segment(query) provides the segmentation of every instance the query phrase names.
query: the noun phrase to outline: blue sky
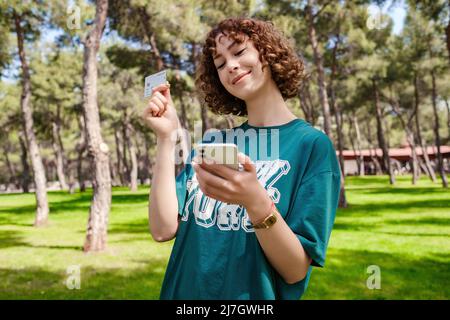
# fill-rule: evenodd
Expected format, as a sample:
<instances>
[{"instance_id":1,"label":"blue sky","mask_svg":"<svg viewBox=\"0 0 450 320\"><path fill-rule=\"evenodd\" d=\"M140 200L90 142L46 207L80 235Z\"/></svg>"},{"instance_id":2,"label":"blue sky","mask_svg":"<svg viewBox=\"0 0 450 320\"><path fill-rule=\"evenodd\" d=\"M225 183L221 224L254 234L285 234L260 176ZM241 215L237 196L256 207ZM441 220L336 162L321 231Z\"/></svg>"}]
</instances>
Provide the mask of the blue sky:
<instances>
[{"instance_id":1,"label":"blue sky","mask_svg":"<svg viewBox=\"0 0 450 320\"><path fill-rule=\"evenodd\" d=\"M393 6L392 1L387 1L383 7L381 9L383 13L387 14L392 18L393 22L393 33L395 34L399 34L403 28L404 22L406 15L405 5L404 0L403 0L396 2ZM371 10L376 9L376 7L372 6Z\"/></svg>"}]
</instances>

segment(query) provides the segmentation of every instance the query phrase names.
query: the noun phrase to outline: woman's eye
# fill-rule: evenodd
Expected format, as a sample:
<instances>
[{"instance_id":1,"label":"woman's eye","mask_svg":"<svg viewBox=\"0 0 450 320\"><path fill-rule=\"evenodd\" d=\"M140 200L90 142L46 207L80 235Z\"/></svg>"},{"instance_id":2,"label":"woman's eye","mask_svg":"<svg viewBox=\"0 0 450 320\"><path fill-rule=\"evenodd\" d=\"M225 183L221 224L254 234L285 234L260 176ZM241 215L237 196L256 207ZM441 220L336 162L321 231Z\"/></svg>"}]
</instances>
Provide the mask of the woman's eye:
<instances>
[{"instance_id":1,"label":"woman's eye","mask_svg":"<svg viewBox=\"0 0 450 320\"><path fill-rule=\"evenodd\" d=\"M235 56L238 56L242 54L247 48L245 48L241 50L236 53ZM216 68L219 69L220 69L226 64L225 63L221 64L221 65Z\"/></svg>"},{"instance_id":2,"label":"woman's eye","mask_svg":"<svg viewBox=\"0 0 450 320\"><path fill-rule=\"evenodd\" d=\"M236 56L241 55L246 48L245 48L241 50L235 54Z\"/></svg>"}]
</instances>

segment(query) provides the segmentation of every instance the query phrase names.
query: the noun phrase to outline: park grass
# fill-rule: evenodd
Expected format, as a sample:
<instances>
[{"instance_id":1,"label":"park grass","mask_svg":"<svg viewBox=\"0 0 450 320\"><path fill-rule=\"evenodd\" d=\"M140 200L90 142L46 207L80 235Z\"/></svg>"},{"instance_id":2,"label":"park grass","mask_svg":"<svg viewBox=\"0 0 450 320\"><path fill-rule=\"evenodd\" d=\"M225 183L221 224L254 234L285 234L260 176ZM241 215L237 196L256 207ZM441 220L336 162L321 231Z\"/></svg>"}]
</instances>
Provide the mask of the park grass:
<instances>
[{"instance_id":1,"label":"park grass","mask_svg":"<svg viewBox=\"0 0 450 320\"><path fill-rule=\"evenodd\" d=\"M49 225L43 228L34 228L34 194L16 194L0 195L0 299L157 299L173 242L159 243L154 242L148 232L147 206L149 188L142 187L136 192L131 192L124 188L114 188L109 224L108 249L103 253L86 254L82 252L91 194L90 192L70 194L62 192L49 192L48 196L51 210ZM389 186L387 176L372 177L347 177L346 186L349 208L338 210L335 224L330 240L324 269L314 268L304 299L450 299L450 191L423 178L413 187L408 176L399 177L395 186ZM66 285L67 267L80 266L81 286L79 290L69 290ZM381 288L370 290L365 283L371 275L367 270L370 265L379 266L381 273Z\"/></svg>"}]
</instances>

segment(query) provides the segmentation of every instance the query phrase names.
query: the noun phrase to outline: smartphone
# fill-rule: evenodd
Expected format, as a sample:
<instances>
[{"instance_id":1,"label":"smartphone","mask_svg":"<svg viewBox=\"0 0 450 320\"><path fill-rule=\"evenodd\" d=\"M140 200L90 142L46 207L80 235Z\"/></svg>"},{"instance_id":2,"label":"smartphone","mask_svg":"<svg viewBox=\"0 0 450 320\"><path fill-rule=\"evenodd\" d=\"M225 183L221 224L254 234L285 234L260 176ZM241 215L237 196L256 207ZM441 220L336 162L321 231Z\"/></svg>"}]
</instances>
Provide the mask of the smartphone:
<instances>
[{"instance_id":1,"label":"smartphone","mask_svg":"<svg viewBox=\"0 0 450 320\"><path fill-rule=\"evenodd\" d=\"M209 159L214 160L216 164L222 164L231 168L235 170L241 171L243 166L239 164L238 159L238 149L236 144L228 143L205 143L207 144L200 143L194 148L198 156L202 159Z\"/></svg>"}]
</instances>

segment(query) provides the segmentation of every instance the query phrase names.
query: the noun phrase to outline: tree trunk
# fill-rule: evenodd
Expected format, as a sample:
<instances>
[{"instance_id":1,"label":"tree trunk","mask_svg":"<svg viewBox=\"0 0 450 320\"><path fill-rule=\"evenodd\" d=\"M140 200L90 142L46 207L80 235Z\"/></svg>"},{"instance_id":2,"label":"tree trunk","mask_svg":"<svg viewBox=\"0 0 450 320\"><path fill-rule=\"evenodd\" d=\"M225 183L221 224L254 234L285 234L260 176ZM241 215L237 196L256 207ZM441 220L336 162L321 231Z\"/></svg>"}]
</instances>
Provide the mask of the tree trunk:
<instances>
[{"instance_id":1,"label":"tree trunk","mask_svg":"<svg viewBox=\"0 0 450 320\"><path fill-rule=\"evenodd\" d=\"M349 122L348 131L348 138L350 142L352 149L354 156L355 154L355 159L357 166L358 175L360 175L360 159L355 147L355 143L353 137L352 126L353 128L352 120L349 116L348 118Z\"/></svg>"},{"instance_id":2,"label":"tree trunk","mask_svg":"<svg viewBox=\"0 0 450 320\"><path fill-rule=\"evenodd\" d=\"M80 134L80 136L77 143L75 148L77 152L78 156L77 157L77 176L80 188L80 192L85 192L86 188L83 170L83 163L84 153L86 150L86 139L85 118L83 115L79 115L81 116L78 116L78 122Z\"/></svg>"},{"instance_id":3,"label":"tree trunk","mask_svg":"<svg viewBox=\"0 0 450 320\"><path fill-rule=\"evenodd\" d=\"M22 134L19 134L19 140L21 148L21 159L23 170L21 177L21 183L22 189L24 193L29 193L30 180L30 170L28 162L28 154L26 146L26 142L24 141L23 136Z\"/></svg>"},{"instance_id":4,"label":"tree trunk","mask_svg":"<svg viewBox=\"0 0 450 320\"><path fill-rule=\"evenodd\" d=\"M64 162L64 151L63 146L61 142L60 130L61 126L60 111L60 106L57 106L57 113L56 117L52 123L52 145L55 156L56 162L57 174L61 189L64 190L68 190L68 186L66 182L64 170L65 165Z\"/></svg>"},{"instance_id":5,"label":"tree trunk","mask_svg":"<svg viewBox=\"0 0 450 320\"><path fill-rule=\"evenodd\" d=\"M11 162L9 158L10 148L9 142L6 144L9 146L3 145L4 156L6 165L7 165L9 176L8 182L14 184L16 189L18 189L20 188L20 184L17 178L17 173L14 166Z\"/></svg>"},{"instance_id":6,"label":"tree trunk","mask_svg":"<svg viewBox=\"0 0 450 320\"><path fill-rule=\"evenodd\" d=\"M180 122L183 128L188 129L189 129L188 124L186 108L184 101L183 92L181 92L180 95L180 107L181 111L180 118Z\"/></svg>"},{"instance_id":7,"label":"tree trunk","mask_svg":"<svg viewBox=\"0 0 450 320\"><path fill-rule=\"evenodd\" d=\"M93 197L91 203L85 243L84 248L84 252L97 251L101 251L106 248L108 219L111 201L111 181L109 165L109 148L102 138L97 100L97 55L99 48L101 39L107 16L108 0L97 0L95 21L84 42L83 88L83 110L85 115L88 150L92 165L93 191Z\"/></svg>"},{"instance_id":8,"label":"tree trunk","mask_svg":"<svg viewBox=\"0 0 450 320\"><path fill-rule=\"evenodd\" d=\"M127 154L127 141L129 140L128 135L127 124L128 118L127 111L125 108L123 117L124 121L122 123L122 154L123 174L124 186L129 184L130 182L130 168L128 163Z\"/></svg>"},{"instance_id":9,"label":"tree trunk","mask_svg":"<svg viewBox=\"0 0 450 320\"><path fill-rule=\"evenodd\" d=\"M343 153L343 146L342 123L342 116L339 104L337 102L335 96L334 84L334 80L336 76L337 70L337 61L336 54L339 43L339 40L335 45L333 49L332 65L332 69L330 83L330 101L331 107L335 115L336 128L337 134L337 142L339 154L339 162L343 173L345 178L345 163ZM339 33L339 27L338 30Z\"/></svg>"},{"instance_id":10,"label":"tree trunk","mask_svg":"<svg viewBox=\"0 0 450 320\"><path fill-rule=\"evenodd\" d=\"M141 141L140 140L140 135L138 131L135 131L134 135L133 133L134 139L134 143L136 151L137 161L138 172L137 175L140 186L145 184L145 174L146 174L144 170L144 156L142 152L142 148L139 146L143 146L143 142Z\"/></svg>"},{"instance_id":11,"label":"tree trunk","mask_svg":"<svg viewBox=\"0 0 450 320\"><path fill-rule=\"evenodd\" d=\"M162 57L158 48L154 33L151 29L150 22L152 18L147 12L145 7L139 7L139 13L141 21L140 21L144 30L148 43L151 47L153 59L152 59L151 63L155 65L156 70L159 71L164 68L164 63Z\"/></svg>"},{"instance_id":12,"label":"tree trunk","mask_svg":"<svg viewBox=\"0 0 450 320\"><path fill-rule=\"evenodd\" d=\"M390 183L392 186L395 182L395 177L391 169L389 154L388 148L386 142L384 134L383 123L383 117L379 99L379 95L377 83L376 79L372 79L373 88L374 94L374 101L376 113L377 129L377 135L379 147L382 149L383 167L384 171L389 175L390 179Z\"/></svg>"},{"instance_id":13,"label":"tree trunk","mask_svg":"<svg viewBox=\"0 0 450 320\"><path fill-rule=\"evenodd\" d=\"M151 170L151 163L149 155L149 143L145 136L143 136L144 142L144 149L145 147L144 154L144 165L145 179L149 179L151 178L150 174Z\"/></svg>"},{"instance_id":14,"label":"tree trunk","mask_svg":"<svg viewBox=\"0 0 450 320\"><path fill-rule=\"evenodd\" d=\"M340 169L341 179L341 185L339 203L339 208L347 208L348 206L345 193L345 172L343 150L342 124L341 115L339 107L336 102L334 105L335 107L335 112L337 127L338 142L339 158Z\"/></svg>"},{"instance_id":15,"label":"tree trunk","mask_svg":"<svg viewBox=\"0 0 450 320\"><path fill-rule=\"evenodd\" d=\"M449 61L450 63L450 20L449 20L445 29L446 37L446 42L447 50ZM448 9L450 12L450 1L448 1Z\"/></svg>"},{"instance_id":16,"label":"tree trunk","mask_svg":"<svg viewBox=\"0 0 450 320\"><path fill-rule=\"evenodd\" d=\"M447 114L447 128L448 132L447 134L449 138L450 136L450 106L448 102L448 98L447 96L444 100L445 104L446 104Z\"/></svg>"},{"instance_id":17,"label":"tree trunk","mask_svg":"<svg viewBox=\"0 0 450 320\"><path fill-rule=\"evenodd\" d=\"M137 179L138 177L138 163L136 154L136 150L132 137L132 135L134 131L132 126L130 122L127 119L127 137L128 145L131 161L130 182L130 190L134 192L137 191L138 187Z\"/></svg>"},{"instance_id":18,"label":"tree trunk","mask_svg":"<svg viewBox=\"0 0 450 320\"><path fill-rule=\"evenodd\" d=\"M201 106L201 110L202 128L202 137L206 131L211 128L211 122L208 116L207 110L208 110L206 106L202 104Z\"/></svg>"},{"instance_id":19,"label":"tree trunk","mask_svg":"<svg viewBox=\"0 0 450 320\"><path fill-rule=\"evenodd\" d=\"M175 171L176 175L181 172L185 165L185 163L184 159L186 159L190 152L189 147L187 143L187 137L181 135L186 133L185 130L188 130L188 125L186 109L184 102L183 92L182 91L180 87L180 99L181 113L181 117L179 117L179 124L181 129L179 132L179 143L180 148L178 149L183 160L184 161L178 162L175 165Z\"/></svg>"},{"instance_id":20,"label":"tree trunk","mask_svg":"<svg viewBox=\"0 0 450 320\"><path fill-rule=\"evenodd\" d=\"M435 143L437 148L438 168L442 182L443 188L448 188L448 183L446 175L443 164L443 158L440 149L441 144L439 130L439 118L437 110L437 96L436 83L435 74L434 70L431 71L432 83L432 102L434 118L434 125L433 129L435 137Z\"/></svg>"},{"instance_id":21,"label":"tree trunk","mask_svg":"<svg viewBox=\"0 0 450 320\"><path fill-rule=\"evenodd\" d=\"M116 178L117 174L116 169L112 160L112 157L109 157L110 177L111 175L111 186L113 187L117 185L116 182Z\"/></svg>"},{"instance_id":22,"label":"tree trunk","mask_svg":"<svg viewBox=\"0 0 450 320\"><path fill-rule=\"evenodd\" d=\"M67 164L68 180L69 192L70 194L74 194L75 192L75 183L74 170L73 165L74 167L74 161L70 158L67 159Z\"/></svg>"},{"instance_id":23,"label":"tree trunk","mask_svg":"<svg viewBox=\"0 0 450 320\"><path fill-rule=\"evenodd\" d=\"M314 114L312 105L310 92L309 87L309 80L306 80L306 81L301 87L299 92L300 106L304 114L305 118L305 120L314 126L315 122L314 118Z\"/></svg>"},{"instance_id":24,"label":"tree trunk","mask_svg":"<svg viewBox=\"0 0 450 320\"><path fill-rule=\"evenodd\" d=\"M120 185L123 186L125 185L123 170L122 165L122 154L121 150L119 132L117 126L115 126L114 129L114 134L116 147L117 165L117 171L120 182Z\"/></svg>"},{"instance_id":25,"label":"tree trunk","mask_svg":"<svg viewBox=\"0 0 450 320\"><path fill-rule=\"evenodd\" d=\"M355 115L353 111L352 117L348 117L349 123L349 127L348 136L352 147L352 151L354 152L357 165L357 171L359 176L364 176L364 158L361 152L360 143L361 145L360 139L360 135L359 128L357 125L357 120ZM353 134L352 130L353 126L355 126L356 138L357 150L355 147L355 143L353 138Z\"/></svg>"},{"instance_id":26,"label":"tree trunk","mask_svg":"<svg viewBox=\"0 0 450 320\"><path fill-rule=\"evenodd\" d=\"M436 182L436 178L434 170L431 165L431 163L427 151L427 149L422 138L420 124L420 113L419 102L420 104L419 98L418 77L419 76L415 75L414 82L415 105L415 121L416 127L417 139L422 151L422 156L425 161L425 166L426 170L425 172L430 178L434 182Z\"/></svg>"},{"instance_id":27,"label":"tree trunk","mask_svg":"<svg viewBox=\"0 0 450 320\"><path fill-rule=\"evenodd\" d=\"M177 140L177 144L175 149L177 162L175 166L175 174L178 175L184 167L188 159L187 159L190 153L189 144L189 133L186 129L182 127L181 123L179 121L178 125Z\"/></svg>"},{"instance_id":28,"label":"tree trunk","mask_svg":"<svg viewBox=\"0 0 450 320\"><path fill-rule=\"evenodd\" d=\"M364 156L362 155L361 144L361 135L360 133L358 121L356 116L353 112L353 123L355 127L356 137L357 144L357 148L359 155L359 164L360 166L358 170L360 176L364 176L365 175L365 171Z\"/></svg>"},{"instance_id":29,"label":"tree trunk","mask_svg":"<svg viewBox=\"0 0 450 320\"><path fill-rule=\"evenodd\" d=\"M313 0L308 0L307 10L308 30L309 39L313 50L314 60L317 71L319 97L322 108L324 120L323 125L324 131L330 138L331 130L331 123L330 110L327 93L327 85L325 79L325 74L323 64L322 54L319 47L317 39L316 32L314 24L313 7L316 1Z\"/></svg>"},{"instance_id":30,"label":"tree trunk","mask_svg":"<svg viewBox=\"0 0 450 320\"><path fill-rule=\"evenodd\" d=\"M418 160L415 145L414 139L414 135L411 129L406 126L405 128L407 140L408 144L411 149L412 172L412 184L415 185L418 179L419 171L420 169L418 165Z\"/></svg>"},{"instance_id":31,"label":"tree trunk","mask_svg":"<svg viewBox=\"0 0 450 320\"><path fill-rule=\"evenodd\" d=\"M28 64L26 60L24 45L24 32L22 28L22 24L21 17L15 11L13 12L17 36L19 56L22 69L22 80L23 88L20 102L21 106L24 123L26 140L31 159L34 179L36 191L35 192L37 204L36 214L34 226L38 227L46 224L48 220L49 208L47 198L46 183L45 170L42 161L38 144L35 136L31 105L30 101L31 97L31 83Z\"/></svg>"},{"instance_id":32,"label":"tree trunk","mask_svg":"<svg viewBox=\"0 0 450 320\"><path fill-rule=\"evenodd\" d=\"M420 174L420 170L419 163L416 151L416 146L415 141L414 132L412 128L412 121L416 114L418 105L417 100L416 96L416 101L412 113L407 117L407 121L405 121L401 113L399 102L391 99L391 105L394 111L397 115L402 127L405 131L407 142L411 150L411 157L412 179L412 184L415 185L418 179Z\"/></svg>"},{"instance_id":33,"label":"tree trunk","mask_svg":"<svg viewBox=\"0 0 450 320\"><path fill-rule=\"evenodd\" d=\"M369 150L370 157L374 165L375 169L375 175L379 175L382 174L382 169L380 164L378 160L378 156L375 148L372 150L373 145L372 138L371 130L370 121L368 121L367 126L367 138ZM372 153L373 150L374 152L374 156Z\"/></svg>"}]
</instances>

